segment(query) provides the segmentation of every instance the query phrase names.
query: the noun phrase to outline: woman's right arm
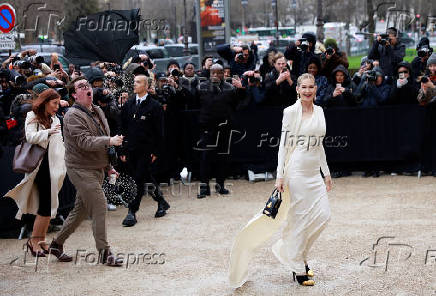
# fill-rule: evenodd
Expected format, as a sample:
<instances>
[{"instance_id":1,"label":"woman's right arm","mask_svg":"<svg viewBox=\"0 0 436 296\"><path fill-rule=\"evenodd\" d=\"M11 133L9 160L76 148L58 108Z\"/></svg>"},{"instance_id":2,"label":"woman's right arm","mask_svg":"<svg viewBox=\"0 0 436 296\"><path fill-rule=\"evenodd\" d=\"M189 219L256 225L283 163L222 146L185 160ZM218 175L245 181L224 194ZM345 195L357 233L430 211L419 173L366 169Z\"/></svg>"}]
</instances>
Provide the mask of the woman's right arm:
<instances>
[{"instance_id":1,"label":"woman's right arm","mask_svg":"<svg viewBox=\"0 0 436 296\"><path fill-rule=\"evenodd\" d=\"M283 190L284 177L285 173L284 171L285 167L285 163L288 146L287 139L292 135L289 135L288 120L289 116L287 111L285 108L283 115L281 134L278 155L278 160L276 186L281 193Z\"/></svg>"},{"instance_id":2,"label":"woman's right arm","mask_svg":"<svg viewBox=\"0 0 436 296\"><path fill-rule=\"evenodd\" d=\"M25 129L26 141L31 144L40 144L38 145L43 146L42 144L48 140L49 134L49 130L47 129L41 129L40 127L38 131L38 123L34 115L29 115L34 112L28 112L27 115L25 123Z\"/></svg>"}]
</instances>

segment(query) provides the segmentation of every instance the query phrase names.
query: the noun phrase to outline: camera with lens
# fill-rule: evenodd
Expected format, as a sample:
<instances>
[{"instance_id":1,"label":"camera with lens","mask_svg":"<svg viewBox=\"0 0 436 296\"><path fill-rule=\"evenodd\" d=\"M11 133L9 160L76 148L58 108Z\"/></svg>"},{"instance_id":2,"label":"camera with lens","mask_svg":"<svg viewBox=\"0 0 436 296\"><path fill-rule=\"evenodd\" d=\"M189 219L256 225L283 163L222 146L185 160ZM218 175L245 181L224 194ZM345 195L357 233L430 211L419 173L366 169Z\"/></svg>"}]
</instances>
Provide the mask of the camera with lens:
<instances>
[{"instance_id":1,"label":"camera with lens","mask_svg":"<svg viewBox=\"0 0 436 296\"><path fill-rule=\"evenodd\" d=\"M237 54L236 55L236 60L240 62L244 60L244 58L243 53L239 53Z\"/></svg>"},{"instance_id":2,"label":"camera with lens","mask_svg":"<svg viewBox=\"0 0 436 296\"><path fill-rule=\"evenodd\" d=\"M44 58L41 56L32 56L28 58L28 61L31 63L35 64L39 64L44 63Z\"/></svg>"},{"instance_id":3,"label":"camera with lens","mask_svg":"<svg viewBox=\"0 0 436 296\"><path fill-rule=\"evenodd\" d=\"M364 72L364 79L365 77L367 81L374 81L374 83L377 79L377 75L376 71L372 70L369 70Z\"/></svg>"},{"instance_id":4,"label":"camera with lens","mask_svg":"<svg viewBox=\"0 0 436 296\"><path fill-rule=\"evenodd\" d=\"M426 55L430 56L433 50L432 51L432 47L431 50L427 45L423 45L425 46L420 47L417 52L417 56L421 58L425 57Z\"/></svg>"},{"instance_id":5,"label":"camera with lens","mask_svg":"<svg viewBox=\"0 0 436 296\"><path fill-rule=\"evenodd\" d=\"M182 76L182 73L177 69L175 68L171 70L171 73L170 71L171 76L176 77Z\"/></svg>"},{"instance_id":6,"label":"camera with lens","mask_svg":"<svg viewBox=\"0 0 436 296\"><path fill-rule=\"evenodd\" d=\"M422 76L419 80L418 82L423 83L427 83L429 80L430 79L426 76Z\"/></svg>"},{"instance_id":7,"label":"camera with lens","mask_svg":"<svg viewBox=\"0 0 436 296\"><path fill-rule=\"evenodd\" d=\"M106 89L102 88L94 88L93 91L94 94L93 95L95 102L100 102L106 104L110 103L113 99L113 97L110 93L106 94L105 94L104 90Z\"/></svg>"},{"instance_id":8,"label":"camera with lens","mask_svg":"<svg viewBox=\"0 0 436 296\"><path fill-rule=\"evenodd\" d=\"M380 34L381 39L380 39L379 43L382 45L386 45L386 43L387 43L389 39L389 35L387 34Z\"/></svg>"},{"instance_id":9,"label":"camera with lens","mask_svg":"<svg viewBox=\"0 0 436 296\"><path fill-rule=\"evenodd\" d=\"M212 64L219 64L223 66L224 65L223 61L217 58L213 58L212 60Z\"/></svg>"},{"instance_id":10,"label":"camera with lens","mask_svg":"<svg viewBox=\"0 0 436 296\"><path fill-rule=\"evenodd\" d=\"M307 51L308 47L309 47L309 43L307 39L305 38L301 38L300 40L299 38L300 45L296 48L300 51Z\"/></svg>"},{"instance_id":11,"label":"camera with lens","mask_svg":"<svg viewBox=\"0 0 436 296\"><path fill-rule=\"evenodd\" d=\"M26 77L25 77L21 75L17 75L16 77L15 75L14 81L16 86L20 86L24 84L24 82L25 84L27 80Z\"/></svg>"},{"instance_id":12,"label":"camera with lens","mask_svg":"<svg viewBox=\"0 0 436 296\"><path fill-rule=\"evenodd\" d=\"M55 88L55 89L61 97L62 98L66 97L67 95L68 97L68 92L67 88Z\"/></svg>"},{"instance_id":13,"label":"camera with lens","mask_svg":"<svg viewBox=\"0 0 436 296\"><path fill-rule=\"evenodd\" d=\"M334 49L333 48L329 46L329 48L328 46L325 52L327 55L333 55L334 51Z\"/></svg>"},{"instance_id":14,"label":"camera with lens","mask_svg":"<svg viewBox=\"0 0 436 296\"><path fill-rule=\"evenodd\" d=\"M249 83L253 84L258 83L262 82L260 81L262 80L258 77L254 76L249 76L248 79Z\"/></svg>"}]
</instances>

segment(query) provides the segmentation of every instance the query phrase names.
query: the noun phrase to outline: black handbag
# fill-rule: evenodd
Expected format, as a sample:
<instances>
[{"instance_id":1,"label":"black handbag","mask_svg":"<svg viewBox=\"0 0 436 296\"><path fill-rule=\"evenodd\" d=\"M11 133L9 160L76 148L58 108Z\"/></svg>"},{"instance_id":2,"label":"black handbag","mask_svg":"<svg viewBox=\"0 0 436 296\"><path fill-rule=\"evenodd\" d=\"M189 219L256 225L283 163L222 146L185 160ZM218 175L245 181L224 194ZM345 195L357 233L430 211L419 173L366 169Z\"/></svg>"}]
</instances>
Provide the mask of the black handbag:
<instances>
[{"instance_id":1,"label":"black handbag","mask_svg":"<svg viewBox=\"0 0 436 296\"><path fill-rule=\"evenodd\" d=\"M277 189L274 189L271 195L266 203L265 207L263 211L263 214L272 218L275 219L282 201L281 194Z\"/></svg>"}]
</instances>

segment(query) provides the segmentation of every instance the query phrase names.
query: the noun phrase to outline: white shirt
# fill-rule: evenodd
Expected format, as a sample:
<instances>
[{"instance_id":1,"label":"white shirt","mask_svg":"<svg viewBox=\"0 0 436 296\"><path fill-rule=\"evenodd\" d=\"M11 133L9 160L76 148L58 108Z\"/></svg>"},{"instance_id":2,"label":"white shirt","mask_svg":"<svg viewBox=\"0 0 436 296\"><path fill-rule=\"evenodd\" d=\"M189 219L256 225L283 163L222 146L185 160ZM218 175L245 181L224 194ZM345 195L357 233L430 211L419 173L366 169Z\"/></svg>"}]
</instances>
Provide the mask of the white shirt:
<instances>
[{"instance_id":1,"label":"white shirt","mask_svg":"<svg viewBox=\"0 0 436 296\"><path fill-rule=\"evenodd\" d=\"M146 100L148 93L146 93L143 97L139 97L137 93L136 96L136 103L137 105L139 100L139 104Z\"/></svg>"}]
</instances>

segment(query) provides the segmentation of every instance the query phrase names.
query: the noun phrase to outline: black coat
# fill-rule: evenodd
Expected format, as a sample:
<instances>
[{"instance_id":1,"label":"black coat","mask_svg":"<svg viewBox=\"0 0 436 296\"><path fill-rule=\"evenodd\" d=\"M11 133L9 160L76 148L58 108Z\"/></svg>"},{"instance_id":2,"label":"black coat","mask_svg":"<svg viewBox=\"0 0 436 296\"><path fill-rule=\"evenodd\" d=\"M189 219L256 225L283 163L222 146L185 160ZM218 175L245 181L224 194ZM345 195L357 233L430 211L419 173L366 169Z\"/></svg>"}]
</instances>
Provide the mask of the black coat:
<instances>
[{"instance_id":1,"label":"black coat","mask_svg":"<svg viewBox=\"0 0 436 296\"><path fill-rule=\"evenodd\" d=\"M216 87L209 79L207 81L200 83L198 87L198 93L201 105L199 119L200 127L209 129L213 128L217 128L219 124L226 121L230 124L233 120L234 112L240 100L245 99L245 92L242 90L237 90L229 83L223 81Z\"/></svg>"},{"instance_id":2,"label":"black coat","mask_svg":"<svg viewBox=\"0 0 436 296\"><path fill-rule=\"evenodd\" d=\"M163 139L163 110L161 105L148 94L147 97L138 107L136 103L136 95L129 98L122 108L121 114L122 122L122 134L125 136L123 146L128 151L142 151L145 153L152 153L157 156L161 155Z\"/></svg>"},{"instance_id":3,"label":"black coat","mask_svg":"<svg viewBox=\"0 0 436 296\"><path fill-rule=\"evenodd\" d=\"M349 76L348 72L343 65L340 65L334 69L331 75L331 81L326 91L325 102L325 107L334 107L355 106L356 102L355 94L356 86ZM345 77L344 81L341 86L345 88L345 92L333 98L333 93L336 88L336 81L335 76L338 71L344 72Z\"/></svg>"},{"instance_id":4,"label":"black coat","mask_svg":"<svg viewBox=\"0 0 436 296\"><path fill-rule=\"evenodd\" d=\"M295 103L297 97L296 90L296 81L295 76L291 75L293 82L292 86L286 81L284 81L277 86L276 81L278 79L279 75L278 71L275 68L265 76L265 99L261 105L286 107L291 105Z\"/></svg>"},{"instance_id":5,"label":"black coat","mask_svg":"<svg viewBox=\"0 0 436 296\"><path fill-rule=\"evenodd\" d=\"M405 45L399 41L395 46L389 46L387 47L382 45L378 42L374 40L373 46L369 52L368 59L379 60L380 66L386 76L394 76L394 70L398 63L402 61L405 55Z\"/></svg>"}]
</instances>

